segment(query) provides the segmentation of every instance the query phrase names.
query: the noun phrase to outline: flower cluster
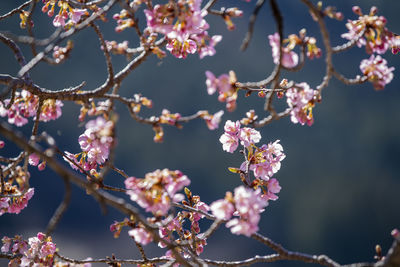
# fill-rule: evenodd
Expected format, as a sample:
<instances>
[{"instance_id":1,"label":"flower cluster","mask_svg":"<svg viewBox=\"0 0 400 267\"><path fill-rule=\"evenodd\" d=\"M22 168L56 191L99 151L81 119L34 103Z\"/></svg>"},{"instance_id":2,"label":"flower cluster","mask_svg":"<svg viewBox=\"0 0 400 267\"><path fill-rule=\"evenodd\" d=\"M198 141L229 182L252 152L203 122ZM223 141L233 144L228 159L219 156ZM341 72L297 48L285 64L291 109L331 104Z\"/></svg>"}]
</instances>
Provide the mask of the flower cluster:
<instances>
[{"instance_id":1,"label":"flower cluster","mask_svg":"<svg viewBox=\"0 0 400 267\"><path fill-rule=\"evenodd\" d=\"M56 46L53 48L53 55L52 53L53 58L57 64L61 63L62 62L68 58L70 53L71 53L73 46L73 42L70 40L68 40L67 43L66 47Z\"/></svg>"},{"instance_id":2,"label":"flower cluster","mask_svg":"<svg viewBox=\"0 0 400 267\"><path fill-rule=\"evenodd\" d=\"M258 178L264 181L269 181L272 176L279 171L281 166L281 162L286 156L283 152L283 148L279 141L281 140L276 140L274 143L264 144L260 147L248 148L247 160L242 163L240 167L240 170L245 173L249 171L253 171L254 177ZM259 181L259 185L264 185L269 186L263 182Z\"/></svg>"},{"instance_id":3,"label":"flower cluster","mask_svg":"<svg viewBox=\"0 0 400 267\"><path fill-rule=\"evenodd\" d=\"M113 19L117 21L118 26L115 29L116 32L120 32L130 27L133 27L135 23L133 16L125 9L122 9L120 12L113 15ZM132 1L130 5L132 5L135 3L133 2Z\"/></svg>"},{"instance_id":4,"label":"flower cluster","mask_svg":"<svg viewBox=\"0 0 400 267\"><path fill-rule=\"evenodd\" d=\"M147 24L146 32L150 35L152 33L159 33L163 34L167 37L168 41L166 48L177 58L186 58L188 54L199 53L200 58L207 56L211 56L215 54L214 46L223 38L219 35L210 37L206 30L210 27L204 18L208 12L201 9L201 4L202 0L180 0L174 5L170 3L164 5L156 4L153 9L149 9L143 10L146 16Z\"/></svg>"},{"instance_id":5,"label":"flower cluster","mask_svg":"<svg viewBox=\"0 0 400 267\"><path fill-rule=\"evenodd\" d=\"M9 213L18 214L28 205L28 201L33 197L34 193L34 188L29 188L24 194L15 186L11 186L10 184L6 183L5 184L5 189L3 195L5 195L5 193L12 195L17 195L14 197L1 197L0 200L0 216L4 214L5 213Z\"/></svg>"},{"instance_id":6,"label":"flower cluster","mask_svg":"<svg viewBox=\"0 0 400 267\"><path fill-rule=\"evenodd\" d=\"M30 177L30 173L26 171L20 166L16 166L16 168L11 171L8 177L4 177L5 179L4 183L1 184L0 190L2 197L0 197L0 216L6 213L18 214L28 205L28 201L33 197L34 193L34 188L28 188L28 181ZM16 183L14 186L14 182Z\"/></svg>"},{"instance_id":7,"label":"flower cluster","mask_svg":"<svg viewBox=\"0 0 400 267\"><path fill-rule=\"evenodd\" d=\"M310 126L313 124L314 120L312 110L315 105L316 100L318 93L318 91L310 88L308 84L303 82L295 85L294 87L290 88L286 91L287 102L290 109L291 120L294 124L299 123L302 125L306 124Z\"/></svg>"},{"instance_id":8,"label":"flower cluster","mask_svg":"<svg viewBox=\"0 0 400 267\"><path fill-rule=\"evenodd\" d=\"M306 30L302 29L299 33L299 35L291 34L288 38L283 40L282 44L287 46L282 46L282 57L281 62L283 67L288 68L293 68L298 65L299 59L299 55L292 50L298 45L306 47L306 53L307 57L311 59L320 57L322 53L320 48L317 47L316 43L316 39L313 37L306 36ZM279 63L280 51L279 52L280 44L280 38L278 33L268 36L270 44L272 48L272 55L274 63L277 64Z\"/></svg>"},{"instance_id":9,"label":"flower cluster","mask_svg":"<svg viewBox=\"0 0 400 267\"><path fill-rule=\"evenodd\" d=\"M28 123L28 119L26 118L33 117L36 119L36 115L39 104L39 98L28 91L24 90L20 92L16 92L11 105L10 104L10 99L6 99L4 102L4 106L0 101L0 117L8 117L8 123L13 124L19 127L24 125ZM47 122L51 120L55 120L60 117L62 113L61 108L63 104L60 100L48 99L44 100L40 111L39 121Z\"/></svg>"},{"instance_id":10,"label":"flower cluster","mask_svg":"<svg viewBox=\"0 0 400 267\"><path fill-rule=\"evenodd\" d=\"M369 59L362 60L360 64L360 68L363 74L368 77L368 81L370 81L373 85L376 90L380 90L384 89L385 85L391 82L393 75L394 67L387 67L387 61L379 55L375 57L375 55L371 55Z\"/></svg>"},{"instance_id":11,"label":"flower cluster","mask_svg":"<svg viewBox=\"0 0 400 267\"><path fill-rule=\"evenodd\" d=\"M103 164L108 158L111 146L113 143L113 138L114 122L111 120L106 120L102 117L97 117L97 119L88 121L85 126L86 128L85 132L79 136L78 141L83 152L77 154L73 154L68 152L65 152L67 158L63 158L69 162L72 168L76 170L79 169L76 165L80 166L83 170L88 171L96 169L98 164ZM72 160L75 164L71 163ZM77 159L80 157L80 160Z\"/></svg>"},{"instance_id":12,"label":"flower cluster","mask_svg":"<svg viewBox=\"0 0 400 267\"><path fill-rule=\"evenodd\" d=\"M234 111L236 107L236 101L238 96L237 91L234 86L236 82L236 76L234 72L230 70L229 74L222 74L217 78L211 71L206 71L205 74L207 79L206 80L207 91L209 95L213 95L217 90L219 94L218 99L221 102L226 102L226 107L228 111Z\"/></svg>"},{"instance_id":13,"label":"flower cluster","mask_svg":"<svg viewBox=\"0 0 400 267\"><path fill-rule=\"evenodd\" d=\"M56 245L52 241L50 236L46 237L43 233L39 232L36 237L32 237L28 239L28 242L23 240L21 236L16 236L13 238L6 237L6 236L2 238L3 245L0 250L4 253L8 253L10 252L14 255L20 254L23 255L22 258L15 258L10 261L9 266L19 266L23 267L34 266L53 266L54 262L54 254L56 251Z\"/></svg>"},{"instance_id":14,"label":"flower cluster","mask_svg":"<svg viewBox=\"0 0 400 267\"><path fill-rule=\"evenodd\" d=\"M223 150L232 153L236 150L239 144L239 139L243 146L248 147L257 143L261 140L261 136L259 132L252 128L247 127L241 128L240 121L233 122L229 120L225 123L224 130L225 131L222 135L219 140L223 146Z\"/></svg>"},{"instance_id":15,"label":"flower cluster","mask_svg":"<svg viewBox=\"0 0 400 267\"><path fill-rule=\"evenodd\" d=\"M52 24L56 27L70 27L78 23L83 15L87 13L86 9L80 9L72 8L68 1L58 0L44 0L44 5L42 8L42 13L47 13L50 18L54 15L54 11L56 4L60 8L58 13L55 17Z\"/></svg>"},{"instance_id":16,"label":"flower cluster","mask_svg":"<svg viewBox=\"0 0 400 267\"><path fill-rule=\"evenodd\" d=\"M242 186L240 186L234 189L234 195L228 191L225 198L214 202L209 206L214 216L218 219L228 221L225 226L229 228L233 234L250 236L258 230L258 224L260 220L260 214L268 204L268 200L261 195L261 189L259 188L255 190Z\"/></svg>"},{"instance_id":17,"label":"flower cluster","mask_svg":"<svg viewBox=\"0 0 400 267\"><path fill-rule=\"evenodd\" d=\"M126 55L129 47L128 46L129 42L128 41L124 41L120 43L118 43L115 41L109 41L105 40L106 48L106 50L113 53L113 54L117 54ZM103 47L102 49L104 49Z\"/></svg>"},{"instance_id":18,"label":"flower cluster","mask_svg":"<svg viewBox=\"0 0 400 267\"><path fill-rule=\"evenodd\" d=\"M357 39L357 43L358 47L366 45L366 52L370 54L374 53L383 54L388 50L386 49L392 48L392 53L397 53L399 47L399 38L385 27L387 21L385 17L376 15L377 11L377 8L373 6L370 10L369 14L363 14L360 7L354 6L352 10L356 14L360 17L356 20L348 20L346 27L350 31L341 35L344 39L352 40Z\"/></svg>"},{"instance_id":19,"label":"flower cluster","mask_svg":"<svg viewBox=\"0 0 400 267\"><path fill-rule=\"evenodd\" d=\"M183 194L176 193L185 186L189 185L190 181L186 175L183 175L179 170L171 171L167 169L157 170L151 173L147 173L143 179L132 177L125 180L125 186L127 190L127 193L130 197L132 201L134 201L148 212L152 212L156 216L161 216L166 215L169 209L170 209L171 201L181 201L183 198Z\"/></svg>"}]
</instances>

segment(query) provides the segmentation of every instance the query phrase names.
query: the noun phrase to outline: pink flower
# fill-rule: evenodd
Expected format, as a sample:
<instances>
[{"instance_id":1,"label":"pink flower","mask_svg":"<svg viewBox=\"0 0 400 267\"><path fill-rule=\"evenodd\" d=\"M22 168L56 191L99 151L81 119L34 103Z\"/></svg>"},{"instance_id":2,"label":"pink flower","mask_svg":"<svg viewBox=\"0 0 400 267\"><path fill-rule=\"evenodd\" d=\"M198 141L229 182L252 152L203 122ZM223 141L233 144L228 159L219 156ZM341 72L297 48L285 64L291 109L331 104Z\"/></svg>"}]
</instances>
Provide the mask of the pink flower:
<instances>
[{"instance_id":1,"label":"pink flower","mask_svg":"<svg viewBox=\"0 0 400 267\"><path fill-rule=\"evenodd\" d=\"M53 21L53 25L56 27L64 27L66 23L65 21L68 17L65 16L61 14L57 14L59 15L56 15Z\"/></svg>"},{"instance_id":2,"label":"pink flower","mask_svg":"<svg viewBox=\"0 0 400 267\"><path fill-rule=\"evenodd\" d=\"M288 105L291 109L291 120L294 124L299 123L303 126L306 122L310 127L314 121L312 113L312 109L314 106L314 98L317 94L316 90L311 89L307 83L296 84L296 87L288 89L286 93L287 101Z\"/></svg>"},{"instance_id":3,"label":"pink flower","mask_svg":"<svg viewBox=\"0 0 400 267\"><path fill-rule=\"evenodd\" d=\"M241 144L247 147L251 146L253 144L257 143L261 140L261 136L260 132L256 130L251 128L246 127L239 130L239 139L241 140Z\"/></svg>"},{"instance_id":4,"label":"pink flower","mask_svg":"<svg viewBox=\"0 0 400 267\"><path fill-rule=\"evenodd\" d=\"M298 63L298 55L287 47L282 47L282 53L283 51L282 58L282 66L286 67L287 68L291 68L295 67ZM278 33L274 33L276 34L270 35L268 36L270 45L271 45L272 49L272 54L273 60L275 64L279 64L279 60L280 52L279 50L280 46L280 38Z\"/></svg>"},{"instance_id":5,"label":"pink flower","mask_svg":"<svg viewBox=\"0 0 400 267\"><path fill-rule=\"evenodd\" d=\"M207 91L209 95L213 94L218 90L220 94L228 91L231 89L230 78L229 80L229 75L225 74L220 75L217 79L215 76L212 72L208 71L205 72L207 78L206 81Z\"/></svg>"},{"instance_id":6,"label":"pink flower","mask_svg":"<svg viewBox=\"0 0 400 267\"><path fill-rule=\"evenodd\" d=\"M8 253L9 252L12 241L12 239L6 236L5 235L2 239L3 245L1 248L1 252L6 253Z\"/></svg>"},{"instance_id":7,"label":"pink flower","mask_svg":"<svg viewBox=\"0 0 400 267\"><path fill-rule=\"evenodd\" d=\"M250 170L253 170L254 176L257 178L268 181L270 177L273 173L271 168L271 164L267 161L256 164L251 164L250 166ZM241 168L244 172L245 170ZM246 163L245 161L244 163Z\"/></svg>"},{"instance_id":8,"label":"pink flower","mask_svg":"<svg viewBox=\"0 0 400 267\"><path fill-rule=\"evenodd\" d=\"M237 135L239 133L240 129L241 126L240 121L232 122L231 120L227 120L224 127L224 131L229 134L232 135Z\"/></svg>"},{"instance_id":9,"label":"pink flower","mask_svg":"<svg viewBox=\"0 0 400 267\"><path fill-rule=\"evenodd\" d=\"M232 153L237 149L238 145L238 137L233 135L227 134L229 133L225 133L220 137L219 141L221 142L223 146L223 150L227 152Z\"/></svg>"},{"instance_id":10,"label":"pink flower","mask_svg":"<svg viewBox=\"0 0 400 267\"><path fill-rule=\"evenodd\" d=\"M226 227L231 228L231 232L238 235L241 234L248 236L254 233L258 230L258 225L260 218L260 214L269 203L261 196L261 191L259 188L255 191L249 188L245 188L244 186L240 186L235 188L234 195L234 199L236 212L233 214L240 217L238 218L234 218L227 222Z\"/></svg>"},{"instance_id":11,"label":"pink flower","mask_svg":"<svg viewBox=\"0 0 400 267\"><path fill-rule=\"evenodd\" d=\"M28 201L31 199L34 194L34 188L29 188L26 193L22 196L17 198L14 198L12 202L10 204L7 211L9 213L13 213L18 214L28 205Z\"/></svg>"},{"instance_id":12,"label":"pink flower","mask_svg":"<svg viewBox=\"0 0 400 267\"><path fill-rule=\"evenodd\" d=\"M198 201L194 206L194 208L204 212L208 212L210 209L210 207L205 203L201 201ZM204 215L200 213L193 212L192 214L193 218L193 222L196 222L205 217L204 216Z\"/></svg>"},{"instance_id":13,"label":"pink flower","mask_svg":"<svg viewBox=\"0 0 400 267\"><path fill-rule=\"evenodd\" d=\"M224 112L225 111L221 110L219 111L213 115L209 116L212 118L206 119L205 120L205 121L207 125L210 130L214 130L217 129L221 120L222 115L223 117Z\"/></svg>"},{"instance_id":14,"label":"pink flower","mask_svg":"<svg viewBox=\"0 0 400 267\"><path fill-rule=\"evenodd\" d=\"M211 37L211 40L207 34L207 32L205 32L205 35L200 38L198 38L199 35L192 36L194 37L198 45L199 55L200 59L204 58L206 56L211 56L215 55L216 51L214 47L217 44L222 40L222 36L220 35L215 35ZM206 39L210 39L208 45L204 44Z\"/></svg>"},{"instance_id":15,"label":"pink flower","mask_svg":"<svg viewBox=\"0 0 400 267\"><path fill-rule=\"evenodd\" d=\"M380 90L384 89L385 85L391 82L393 75L394 67L387 67L387 61L380 56L371 55L369 59L365 59L361 61L360 66L362 73L368 77L368 79L373 85L376 90Z\"/></svg>"},{"instance_id":16,"label":"pink flower","mask_svg":"<svg viewBox=\"0 0 400 267\"><path fill-rule=\"evenodd\" d=\"M127 193L130 197L132 201L134 201L148 212L152 212L155 216L161 216L166 215L170 207L171 201L182 200L181 195L176 193L185 186L189 186L190 182L187 176L183 175L180 171L171 171L167 169L162 170L157 170L151 173L146 174L145 178L142 179L131 177L125 180L125 186L127 190Z\"/></svg>"},{"instance_id":17,"label":"pink flower","mask_svg":"<svg viewBox=\"0 0 400 267\"><path fill-rule=\"evenodd\" d=\"M279 198L275 194L279 193L281 189L281 187L278 182L277 179L273 178L268 181L267 186L268 190L267 195L268 200L276 200Z\"/></svg>"},{"instance_id":18,"label":"pink flower","mask_svg":"<svg viewBox=\"0 0 400 267\"><path fill-rule=\"evenodd\" d=\"M229 220L232 216L235 210L234 205L230 202L224 199L220 199L211 203L210 208L212 212L212 213L217 219L222 220Z\"/></svg>"},{"instance_id":19,"label":"pink flower","mask_svg":"<svg viewBox=\"0 0 400 267\"><path fill-rule=\"evenodd\" d=\"M190 39L184 40L186 41L181 42L177 39L171 39L166 46L166 49L172 53L175 57L180 58L186 58L188 54L194 54L197 50L197 43Z\"/></svg>"},{"instance_id":20,"label":"pink flower","mask_svg":"<svg viewBox=\"0 0 400 267\"><path fill-rule=\"evenodd\" d=\"M42 106L42 108L39 119L42 121L47 122L51 120L55 120L61 116L62 114L61 108L63 105L63 104L60 100L56 100L48 99L49 100L45 100Z\"/></svg>"},{"instance_id":21,"label":"pink flower","mask_svg":"<svg viewBox=\"0 0 400 267\"><path fill-rule=\"evenodd\" d=\"M71 20L74 24L77 24L79 21L82 15L85 14L86 10L87 9L78 9L74 8L76 9L72 9L70 13L69 13Z\"/></svg>"},{"instance_id":22,"label":"pink flower","mask_svg":"<svg viewBox=\"0 0 400 267\"><path fill-rule=\"evenodd\" d=\"M152 241L153 239L152 235L144 229L142 228L135 228L129 231L128 232L129 236L131 236L135 241L136 242L141 244L142 245L146 245Z\"/></svg>"},{"instance_id":23,"label":"pink flower","mask_svg":"<svg viewBox=\"0 0 400 267\"><path fill-rule=\"evenodd\" d=\"M29 155L29 158L28 163L31 165L36 166L38 165L40 160L39 156L35 153L33 153Z\"/></svg>"}]
</instances>

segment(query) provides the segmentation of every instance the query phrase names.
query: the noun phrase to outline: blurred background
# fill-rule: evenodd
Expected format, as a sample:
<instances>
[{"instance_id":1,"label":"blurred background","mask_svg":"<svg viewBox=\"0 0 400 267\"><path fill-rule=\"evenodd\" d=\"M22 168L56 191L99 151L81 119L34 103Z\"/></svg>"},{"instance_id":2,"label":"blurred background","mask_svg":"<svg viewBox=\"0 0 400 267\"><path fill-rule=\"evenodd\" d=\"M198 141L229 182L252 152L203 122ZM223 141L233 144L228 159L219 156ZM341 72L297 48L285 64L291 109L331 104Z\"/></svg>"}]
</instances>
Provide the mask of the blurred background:
<instances>
[{"instance_id":1,"label":"blurred background","mask_svg":"<svg viewBox=\"0 0 400 267\"><path fill-rule=\"evenodd\" d=\"M312 127L295 125L287 117L261 129L263 144L280 139L287 156L276 176L282 187L278 200L270 204L262 215L259 231L290 250L313 254L325 254L342 264L373 260L375 244L380 244L385 254L392 242L390 231L400 225L400 122L399 100L400 96L399 57L390 53L384 55L389 65L396 68L393 81L382 91L376 92L370 83L354 86L345 86L333 78L323 93L322 103L314 108L315 123ZM236 31L228 31L221 17L206 16L210 26L209 35L222 34L224 39L216 46L217 55L200 60L197 55L189 55L185 61L169 55L161 61L154 56L150 57L125 80L119 94L129 97L138 92L153 100L154 106L151 110L144 110L144 115L160 114L163 107L186 116L207 108L212 114L226 107L217 101L217 95L209 96L206 91L204 71L209 70L218 75L234 69L240 82L262 80L273 70L273 66L268 38L277 29L267 0L255 23L255 33L246 52L239 51L255 2L237 1L220 1L215 8L236 6L244 11L243 18L234 20ZM223 127L210 132L204 122L199 120L188 123L180 130L165 126L164 144L154 144L152 128L132 120L124 106L119 105L118 142L115 165L131 176L144 177L145 173L164 168L179 169L191 179L191 191L208 204L222 197L241 183L238 176L230 173L226 168L240 165L243 157L238 153L232 154L224 152L218 140L223 131ZM139 258L139 252L124 230L119 239L114 239L108 226L116 220L121 221L125 217L111 208L104 215L96 202L77 187L73 187L72 202L52 237L61 254L75 259L100 258L114 254L118 258ZM30 74L39 86L54 90L77 85L85 80L87 91L104 83L107 72L103 55L96 36L92 30L85 30L75 36L71 58L61 65L55 67L40 63ZM0 219L0 236L20 234L26 239L45 229L48 221L64 196L63 180L48 168L43 173L31 168L31 186L35 188L35 195L20 215L4 214ZM241 236L234 236L222 226L208 241L203 257L218 260L242 260L255 255L266 255L272 252L257 242ZM374 1L339 0L334 2L324 1L325 5L334 4L345 16L344 21L326 20L333 46L344 43L340 35L346 31L345 20L357 18L350 8L358 4L366 14L372 5L378 6L378 14L386 17L389 30L400 33L400 21L398 17L400 2L396 0ZM79 152L78 136L84 131L84 124L78 122L79 107L72 103L65 103L62 117L55 121L40 124L39 131L45 131L54 136L60 149L75 153ZM319 47L323 48L318 28L301 1L283 0L278 1L284 20L284 36L297 32L306 27L309 36L315 36ZM362 59L369 58L364 49L354 48L333 58L336 69L349 78L360 74L359 64ZM323 59L307 60L304 70L297 73L283 73L283 77L300 82L306 81L314 88L320 83L325 70ZM248 109L255 109L259 117L264 117L263 100L254 95L247 98L240 91L237 109L231 113L226 112L221 123L242 118ZM121 9L117 6L107 15L109 23L98 22L107 40L128 41L131 48L139 43L132 29L118 34L114 33L115 21L110 17ZM33 17L35 36L46 39L54 29L51 18L40 12L40 2ZM20 70L13 55L4 44L0 44L0 73L15 75ZM18 16L0 22L0 30L26 35L25 31L20 29ZM19 0L0 2L0 14L4 14L24 2ZM123 187L123 177L111 174L106 177L105 184ZM0 151L2 156L15 155L19 151L5 140L7 146ZM127 62L123 56L113 56L115 71L120 70ZM150 256L159 256L164 252L149 244L146 248ZM268 266L305 266L306 264L290 262L275 262ZM27 60L31 58L30 47L23 47ZM31 123L18 130L30 133ZM286 105L285 101L275 105L283 109ZM145 19L141 18L140 24L145 26ZM7 261L1 260L0 265L5 265Z\"/></svg>"}]
</instances>

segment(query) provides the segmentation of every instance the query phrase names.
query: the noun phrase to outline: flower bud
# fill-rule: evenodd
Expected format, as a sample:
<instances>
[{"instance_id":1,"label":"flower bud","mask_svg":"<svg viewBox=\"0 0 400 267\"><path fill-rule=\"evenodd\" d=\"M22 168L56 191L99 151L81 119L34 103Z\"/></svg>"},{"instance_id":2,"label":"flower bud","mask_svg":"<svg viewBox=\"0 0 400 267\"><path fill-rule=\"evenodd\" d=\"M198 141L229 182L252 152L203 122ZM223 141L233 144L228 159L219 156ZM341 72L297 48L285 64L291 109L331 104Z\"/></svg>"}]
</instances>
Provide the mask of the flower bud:
<instances>
[{"instance_id":1,"label":"flower bud","mask_svg":"<svg viewBox=\"0 0 400 267\"><path fill-rule=\"evenodd\" d=\"M241 17L243 15L243 11L238 9L239 8L233 7L235 8L229 8L226 10L226 14L228 14L228 16L235 17Z\"/></svg>"},{"instance_id":2,"label":"flower bud","mask_svg":"<svg viewBox=\"0 0 400 267\"><path fill-rule=\"evenodd\" d=\"M376 6L372 6L370 10L370 14L368 15L372 16L377 15L375 14L379 11L378 10Z\"/></svg>"},{"instance_id":3,"label":"flower bud","mask_svg":"<svg viewBox=\"0 0 400 267\"><path fill-rule=\"evenodd\" d=\"M352 11L356 14L360 16L362 16L362 12L360 7L358 6L353 6L352 9Z\"/></svg>"},{"instance_id":4,"label":"flower bud","mask_svg":"<svg viewBox=\"0 0 400 267\"><path fill-rule=\"evenodd\" d=\"M46 166L46 162L44 161L38 165L38 169L39 171L43 171L44 170Z\"/></svg>"}]
</instances>

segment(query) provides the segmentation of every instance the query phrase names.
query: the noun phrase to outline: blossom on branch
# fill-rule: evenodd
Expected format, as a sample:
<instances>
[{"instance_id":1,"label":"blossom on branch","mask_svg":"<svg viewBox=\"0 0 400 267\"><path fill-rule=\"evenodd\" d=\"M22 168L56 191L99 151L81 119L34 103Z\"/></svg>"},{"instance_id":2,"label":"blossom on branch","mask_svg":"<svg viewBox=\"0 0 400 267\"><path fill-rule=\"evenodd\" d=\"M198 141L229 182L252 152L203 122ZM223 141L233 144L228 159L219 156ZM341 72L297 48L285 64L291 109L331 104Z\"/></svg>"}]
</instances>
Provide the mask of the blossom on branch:
<instances>
[{"instance_id":1,"label":"blossom on branch","mask_svg":"<svg viewBox=\"0 0 400 267\"><path fill-rule=\"evenodd\" d=\"M7 107L10 103L11 99L4 100L4 105L0 101L0 117L8 117L8 122L17 126L20 127L28 123L28 119L26 118L32 117L36 119L37 110L39 106L39 97L30 93L30 92L26 90L22 90L21 92L16 92L12 103L8 109ZM64 104L59 100L47 99L43 101L40 112L39 121L47 122L51 120L55 120L59 118L62 114L61 108Z\"/></svg>"},{"instance_id":2,"label":"blossom on branch","mask_svg":"<svg viewBox=\"0 0 400 267\"><path fill-rule=\"evenodd\" d=\"M366 45L366 52L370 54L374 53L383 54L390 48L392 48L392 53L396 54L399 46L398 37L393 33L386 28L387 19L383 16L377 16L376 14L378 10L375 6L371 7L369 14L363 14L360 7L354 6L352 9L355 14L359 15L359 18L356 20L348 20L346 27L350 31L341 35L344 39L353 40L357 40L358 47Z\"/></svg>"},{"instance_id":3,"label":"blossom on branch","mask_svg":"<svg viewBox=\"0 0 400 267\"><path fill-rule=\"evenodd\" d=\"M303 82L294 86L296 87L289 88L286 92L287 101L288 105L291 110L290 114L291 116L291 120L294 124L299 123L302 125L306 124L310 126L313 124L314 120L312 112L313 107L315 106L316 98L318 91L310 88L308 84Z\"/></svg>"},{"instance_id":4,"label":"blossom on branch","mask_svg":"<svg viewBox=\"0 0 400 267\"><path fill-rule=\"evenodd\" d=\"M287 68L291 68L295 67L298 63L299 58L297 54L289 47L282 47L282 57L281 62L282 66L286 67ZM269 40L269 44L271 45L272 49L272 54L273 60L275 64L279 64L280 50L280 38L278 33L274 33L276 34L270 35L268 36Z\"/></svg>"},{"instance_id":5,"label":"blossom on branch","mask_svg":"<svg viewBox=\"0 0 400 267\"><path fill-rule=\"evenodd\" d=\"M231 233L238 235L244 235L249 236L257 231L258 231L258 225L260 218L260 214L268 204L268 200L262 197L261 191L260 189L254 190L250 188L245 188L244 186L240 186L234 189L234 195L228 192L225 198L226 199L214 201L210 206L213 215L222 220L230 220L226 223L226 227L231 228Z\"/></svg>"},{"instance_id":6,"label":"blossom on branch","mask_svg":"<svg viewBox=\"0 0 400 267\"><path fill-rule=\"evenodd\" d=\"M145 9L144 11L147 23L145 34L150 35L153 33L159 33L165 35L168 41L166 48L177 58L186 58L188 54L193 54L198 52L200 58L207 56L211 56L215 54L214 46L221 41L222 37L223 36L217 35L210 37L207 31L209 25L204 18L207 14L207 11L201 9L201 4L202 0L196 0L192 1L186 0L181 0L176 2L176 7L170 3L163 5L157 4L151 9Z\"/></svg>"},{"instance_id":7,"label":"blossom on branch","mask_svg":"<svg viewBox=\"0 0 400 267\"><path fill-rule=\"evenodd\" d=\"M139 178L131 177L125 180L125 185L127 192L131 199L148 212L152 212L156 216L161 216L166 215L170 208L172 201L180 201L184 197L176 192L180 191L185 186L189 186L190 181L186 175L184 175L179 171L171 171L167 169L162 170L157 170L151 173L147 173L143 179Z\"/></svg>"},{"instance_id":8,"label":"blossom on branch","mask_svg":"<svg viewBox=\"0 0 400 267\"><path fill-rule=\"evenodd\" d=\"M385 85L391 82L393 78L393 72L395 68L387 66L387 61L379 55L375 57L375 55L371 55L369 59L365 59L361 61L360 65L360 69L364 75L368 77L368 81L370 81L373 85L376 90L380 90L384 89Z\"/></svg>"}]
</instances>

